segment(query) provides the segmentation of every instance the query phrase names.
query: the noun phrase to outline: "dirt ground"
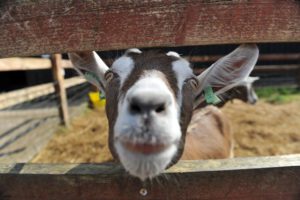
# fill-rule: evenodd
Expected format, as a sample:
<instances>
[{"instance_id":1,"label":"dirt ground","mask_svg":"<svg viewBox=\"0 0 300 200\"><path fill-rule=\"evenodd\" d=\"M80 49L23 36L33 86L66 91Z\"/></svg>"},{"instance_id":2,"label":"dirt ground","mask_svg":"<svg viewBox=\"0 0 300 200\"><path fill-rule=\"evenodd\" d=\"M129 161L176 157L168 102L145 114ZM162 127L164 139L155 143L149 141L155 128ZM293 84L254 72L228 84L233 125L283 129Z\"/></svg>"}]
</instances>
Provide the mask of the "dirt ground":
<instances>
[{"instance_id":1,"label":"dirt ground","mask_svg":"<svg viewBox=\"0 0 300 200\"><path fill-rule=\"evenodd\" d=\"M300 153L300 102L296 102L274 105L260 100L255 106L249 105L237 100L226 104L222 109L231 122L231 127L234 135L235 145L234 153L236 157L278 155L287 154ZM85 113L73 120L71 130L60 129L48 144L32 161L36 163L88 163L108 161L112 159L108 149L107 140L107 123L103 108L98 110L87 110Z\"/></svg>"}]
</instances>

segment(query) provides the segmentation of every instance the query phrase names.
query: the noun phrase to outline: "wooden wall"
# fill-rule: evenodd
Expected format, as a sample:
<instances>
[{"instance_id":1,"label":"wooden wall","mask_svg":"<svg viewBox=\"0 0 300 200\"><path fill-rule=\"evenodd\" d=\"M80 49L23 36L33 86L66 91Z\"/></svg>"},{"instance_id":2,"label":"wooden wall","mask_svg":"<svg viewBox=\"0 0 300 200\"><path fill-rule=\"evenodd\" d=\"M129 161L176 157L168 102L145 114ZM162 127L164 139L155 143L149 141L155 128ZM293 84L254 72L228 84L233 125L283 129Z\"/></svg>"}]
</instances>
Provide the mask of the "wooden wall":
<instances>
[{"instance_id":1,"label":"wooden wall","mask_svg":"<svg viewBox=\"0 0 300 200\"><path fill-rule=\"evenodd\" d=\"M149 1L141 1L109 0L105 1L95 0L76 1L64 0L49 1L41 0L12 0L0 2L0 57L7 57L21 55L28 55L86 50L103 50L122 49L132 47L148 47L217 44L260 42L300 42L300 2L295 0L266 0L262 1L254 0L181 0Z\"/></svg>"}]
</instances>

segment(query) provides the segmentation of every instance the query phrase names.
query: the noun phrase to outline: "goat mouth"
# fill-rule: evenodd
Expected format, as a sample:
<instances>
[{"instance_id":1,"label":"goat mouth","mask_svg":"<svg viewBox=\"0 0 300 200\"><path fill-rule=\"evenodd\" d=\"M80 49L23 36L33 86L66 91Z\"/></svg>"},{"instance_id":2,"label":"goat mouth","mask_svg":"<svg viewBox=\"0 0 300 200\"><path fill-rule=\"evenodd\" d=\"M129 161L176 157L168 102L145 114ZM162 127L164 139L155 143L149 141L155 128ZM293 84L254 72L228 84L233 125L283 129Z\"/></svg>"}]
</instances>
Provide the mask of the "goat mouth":
<instances>
[{"instance_id":1,"label":"goat mouth","mask_svg":"<svg viewBox=\"0 0 300 200\"><path fill-rule=\"evenodd\" d=\"M159 144L141 143L123 142L122 141L122 145L128 150L135 153L140 153L148 155L151 154L156 154L162 152L167 149L172 145L170 144Z\"/></svg>"}]
</instances>

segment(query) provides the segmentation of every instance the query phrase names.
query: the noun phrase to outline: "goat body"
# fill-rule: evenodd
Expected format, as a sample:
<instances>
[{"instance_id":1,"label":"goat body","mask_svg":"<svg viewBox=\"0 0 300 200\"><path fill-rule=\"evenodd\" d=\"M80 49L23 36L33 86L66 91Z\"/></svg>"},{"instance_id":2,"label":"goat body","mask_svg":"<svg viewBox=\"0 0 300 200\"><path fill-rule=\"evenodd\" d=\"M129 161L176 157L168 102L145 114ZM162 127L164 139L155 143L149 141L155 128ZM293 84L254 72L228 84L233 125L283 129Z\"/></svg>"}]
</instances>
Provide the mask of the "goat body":
<instances>
[{"instance_id":1,"label":"goat body","mask_svg":"<svg viewBox=\"0 0 300 200\"><path fill-rule=\"evenodd\" d=\"M190 160L213 159L217 159L228 158L233 157L233 141L232 134L230 130L230 124L228 119L224 115L221 110L216 107L212 106L208 106L204 108L194 111L193 116L187 131L186 135L184 151L181 158L183 160Z\"/></svg>"}]
</instances>

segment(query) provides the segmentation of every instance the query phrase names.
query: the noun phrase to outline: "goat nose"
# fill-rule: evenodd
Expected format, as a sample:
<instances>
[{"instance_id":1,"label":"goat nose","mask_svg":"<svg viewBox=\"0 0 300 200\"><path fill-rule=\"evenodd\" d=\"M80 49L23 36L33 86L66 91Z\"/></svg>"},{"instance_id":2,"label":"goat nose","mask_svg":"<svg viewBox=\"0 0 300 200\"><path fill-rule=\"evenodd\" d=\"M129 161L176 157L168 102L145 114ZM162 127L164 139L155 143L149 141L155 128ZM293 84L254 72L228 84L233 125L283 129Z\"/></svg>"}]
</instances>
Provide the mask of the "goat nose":
<instances>
[{"instance_id":1,"label":"goat nose","mask_svg":"<svg viewBox=\"0 0 300 200\"><path fill-rule=\"evenodd\" d=\"M168 99L162 96L158 96L150 98L145 98L145 97L141 95L142 96L135 96L130 99L129 109L132 114L149 114L154 112L155 113L162 113L165 111L168 104Z\"/></svg>"}]
</instances>

